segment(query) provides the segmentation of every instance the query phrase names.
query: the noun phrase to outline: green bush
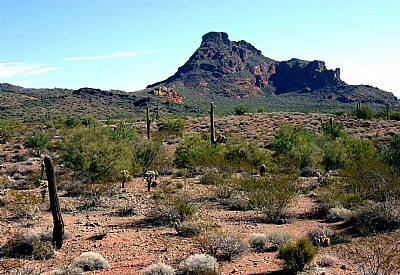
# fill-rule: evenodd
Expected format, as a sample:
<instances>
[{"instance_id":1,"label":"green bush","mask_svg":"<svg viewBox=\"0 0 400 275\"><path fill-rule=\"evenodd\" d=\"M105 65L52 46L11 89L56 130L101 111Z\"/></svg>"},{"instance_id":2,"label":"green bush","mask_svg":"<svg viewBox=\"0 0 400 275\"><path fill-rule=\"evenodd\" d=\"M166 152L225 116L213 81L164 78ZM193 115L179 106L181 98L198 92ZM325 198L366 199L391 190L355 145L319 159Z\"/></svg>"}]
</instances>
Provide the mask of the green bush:
<instances>
[{"instance_id":1,"label":"green bush","mask_svg":"<svg viewBox=\"0 0 400 275\"><path fill-rule=\"evenodd\" d=\"M369 106L361 105L358 109L353 111L353 115L360 119L371 119L376 115L374 110Z\"/></svg>"},{"instance_id":2,"label":"green bush","mask_svg":"<svg viewBox=\"0 0 400 275\"><path fill-rule=\"evenodd\" d=\"M400 172L400 135L396 135L390 142L387 146L385 146L383 150L384 156L383 158L385 162L399 172Z\"/></svg>"},{"instance_id":3,"label":"green bush","mask_svg":"<svg viewBox=\"0 0 400 275\"><path fill-rule=\"evenodd\" d=\"M145 171L151 169L156 171L167 162L163 150L161 142L143 140L133 128L122 125L116 128L114 132L111 128L89 127L80 127L71 129L67 134L62 145L64 150L63 159L69 167L75 170L77 175L81 176L91 182L111 181L118 180L121 170L127 170L135 175L140 175Z\"/></svg>"},{"instance_id":4,"label":"green bush","mask_svg":"<svg viewBox=\"0 0 400 275\"><path fill-rule=\"evenodd\" d=\"M173 135L178 136L182 136L182 132L185 128L186 124L185 119L177 117L179 118L168 118L157 121L157 125L159 133L162 136L169 136Z\"/></svg>"},{"instance_id":5,"label":"green bush","mask_svg":"<svg viewBox=\"0 0 400 275\"><path fill-rule=\"evenodd\" d=\"M236 189L244 193L248 200L248 204L254 208L259 209L264 213L264 217L267 222L277 222L278 219L283 217L285 209L295 194L296 190L295 185L296 177L292 175L285 175L279 174L268 178L244 179L238 180L236 184Z\"/></svg>"},{"instance_id":6,"label":"green bush","mask_svg":"<svg viewBox=\"0 0 400 275\"><path fill-rule=\"evenodd\" d=\"M311 262L314 258L317 252L317 248L313 246L312 242L309 239L305 238L304 239L300 239L296 241L289 241L284 244L279 248L278 257L280 259L284 259L286 268L294 272L300 271L304 270L305 265Z\"/></svg>"},{"instance_id":7,"label":"green bush","mask_svg":"<svg viewBox=\"0 0 400 275\"><path fill-rule=\"evenodd\" d=\"M344 127L341 123L335 122L334 121L331 128L331 124L328 122L322 124L322 130L326 138L331 139L331 140L336 139L345 135L344 128Z\"/></svg>"},{"instance_id":8,"label":"green bush","mask_svg":"<svg viewBox=\"0 0 400 275\"><path fill-rule=\"evenodd\" d=\"M212 168L219 167L222 162L223 158L223 154L225 147L221 144L211 145L210 141L202 138L198 136L192 136L184 139L181 145L179 145L175 152L174 161L175 165L179 168L187 168L193 171L204 168Z\"/></svg>"},{"instance_id":9,"label":"green bush","mask_svg":"<svg viewBox=\"0 0 400 275\"><path fill-rule=\"evenodd\" d=\"M0 120L0 144L3 144L10 140L14 135L16 131L21 125L19 121L9 120Z\"/></svg>"},{"instance_id":10,"label":"green bush","mask_svg":"<svg viewBox=\"0 0 400 275\"><path fill-rule=\"evenodd\" d=\"M239 105L237 105L234 110L235 115L243 115L247 113L250 113L250 108L248 106L241 104Z\"/></svg>"},{"instance_id":11,"label":"green bush","mask_svg":"<svg viewBox=\"0 0 400 275\"><path fill-rule=\"evenodd\" d=\"M276 155L285 155L290 157L300 163L300 168L311 167L316 167L320 163L321 153L322 151L318 145L318 139L316 135L305 129L301 127L284 126L280 130L276 136L272 144L272 148L274 149Z\"/></svg>"},{"instance_id":12,"label":"green bush","mask_svg":"<svg viewBox=\"0 0 400 275\"><path fill-rule=\"evenodd\" d=\"M25 138L25 146L26 148L30 148L36 150L37 150L37 156L39 156L41 155L41 151L45 149L49 141L49 137L46 136L43 132L37 131L32 133Z\"/></svg>"}]
</instances>

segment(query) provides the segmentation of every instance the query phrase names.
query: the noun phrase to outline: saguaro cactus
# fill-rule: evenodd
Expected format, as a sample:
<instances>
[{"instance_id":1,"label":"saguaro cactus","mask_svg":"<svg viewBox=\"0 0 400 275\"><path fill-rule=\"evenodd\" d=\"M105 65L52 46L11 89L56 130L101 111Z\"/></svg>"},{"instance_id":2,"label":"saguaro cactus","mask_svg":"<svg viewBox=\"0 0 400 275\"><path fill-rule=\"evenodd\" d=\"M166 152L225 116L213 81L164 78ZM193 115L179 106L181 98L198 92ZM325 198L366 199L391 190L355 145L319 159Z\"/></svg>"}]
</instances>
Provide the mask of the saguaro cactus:
<instances>
[{"instance_id":1,"label":"saguaro cactus","mask_svg":"<svg viewBox=\"0 0 400 275\"><path fill-rule=\"evenodd\" d=\"M146 117L147 133L147 138L150 139L150 126L151 124L149 110L149 106L147 106L146 111Z\"/></svg>"},{"instance_id":2,"label":"saguaro cactus","mask_svg":"<svg viewBox=\"0 0 400 275\"><path fill-rule=\"evenodd\" d=\"M210 112L209 110L210 118L210 122L211 126L210 127L211 133L210 138L211 136L211 144L215 144L216 140L215 139L215 134L214 117L214 110L215 108L213 102L211 102L210 105Z\"/></svg>"},{"instance_id":3,"label":"saguaro cactus","mask_svg":"<svg viewBox=\"0 0 400 275\"><path fill-rule=\"evenodd\" d=\"M388 121L390 119L389 114L390 107L388 101L385 105L386 117Z\"/></svg>"},{"instance_id":4,"label":"saguaro cactus","mask_svg":"<svg viewBox=\"0 0 400 275\"><path fill-rule=\"evenodd\" d=\"M331 116L329 120L330 128L330 132L332 136L333 138L334 136L334 128L333 119Z\"/></svg>"},{"instance_id":5,"label":"saguaro cactus","mask_svg":"<svg viewBox=\"0 0 400 275\"><path fill-rule=\"evenodd\" d=\"M64 229L64 225L60 209L59 200L57 192L57 188L55 180L54 171L53 165L50 157L45 157L44 162L46 173L48 184L50 207L52 212L54 228L53 226L53 240L52 240L54 244L56 249L60 249L63 243Z\"/></svg>"}]
</instances>

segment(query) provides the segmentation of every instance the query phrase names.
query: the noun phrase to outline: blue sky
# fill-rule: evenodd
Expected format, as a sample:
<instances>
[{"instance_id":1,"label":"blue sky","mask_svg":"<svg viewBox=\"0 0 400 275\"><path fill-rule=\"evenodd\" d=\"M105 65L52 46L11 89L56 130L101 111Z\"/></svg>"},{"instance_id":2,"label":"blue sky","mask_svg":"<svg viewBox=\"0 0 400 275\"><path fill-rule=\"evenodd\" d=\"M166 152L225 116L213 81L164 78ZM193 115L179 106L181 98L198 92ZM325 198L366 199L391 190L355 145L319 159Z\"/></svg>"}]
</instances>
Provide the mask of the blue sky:
<instances>
[{"instance_id":1,"label":"blue sky","mask_svg":"<svg viewBox=\"0 0 400 275\"><path fill-rule=\"evenodd\" d=\"M278 60L287 60L293 57L308 60L324 60L328 68L341 68L342 79L350 84L368 84L391 92L400 97L400 1L396 0L279 0L197 0L162 0L156 1L140 0L0 0L0 82L15 83L25 87L70 88L90 87L105 89L121 89L129 92L143 89L147 85L164 79L175 73L178 67L183 65L200 44L202 35L210 31L223 31L228 33L231 40L246 40L262 51L265 56Z\"/></svg>"}]
</instances>

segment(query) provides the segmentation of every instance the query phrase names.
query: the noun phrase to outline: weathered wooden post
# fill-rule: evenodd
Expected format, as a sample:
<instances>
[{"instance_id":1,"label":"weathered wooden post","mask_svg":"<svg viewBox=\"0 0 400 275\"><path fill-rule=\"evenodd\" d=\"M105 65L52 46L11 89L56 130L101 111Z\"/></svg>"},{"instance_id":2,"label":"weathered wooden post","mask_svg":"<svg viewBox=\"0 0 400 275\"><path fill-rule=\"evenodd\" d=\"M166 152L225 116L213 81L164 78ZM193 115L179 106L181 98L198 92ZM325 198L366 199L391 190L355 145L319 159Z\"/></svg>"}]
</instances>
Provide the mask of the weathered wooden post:
<instances>
[{"instance_id":1,"label":"weathered wooden post","mask_svg":"<svg viewBox=\"0 0 400 275\"><path fill-rule=\"evenodd\" d=\"M53 164L50 158L46 156L44 159L44 163L47 177L49 194L50 206L52 212L54 228L53 226L53 243L56 249L60 249L63 243L64 229L64 225L60 209L59 200L57 192L57 188L55 180Z\"/></svg>"}]
</instances>

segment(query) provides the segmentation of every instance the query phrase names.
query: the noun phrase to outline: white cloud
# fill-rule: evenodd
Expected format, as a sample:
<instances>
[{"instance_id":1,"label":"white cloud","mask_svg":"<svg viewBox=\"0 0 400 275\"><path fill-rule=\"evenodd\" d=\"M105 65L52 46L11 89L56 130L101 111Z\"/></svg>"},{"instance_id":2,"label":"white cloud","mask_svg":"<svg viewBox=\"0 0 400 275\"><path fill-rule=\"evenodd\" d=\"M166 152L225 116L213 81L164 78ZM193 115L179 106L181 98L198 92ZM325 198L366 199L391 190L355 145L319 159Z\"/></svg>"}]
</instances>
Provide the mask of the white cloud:
<instances>
[{"instance_id":1,"label":"white cloud","mask_svg":"<svg viewBox=\"0 0 400 275\"><path fill-rule=\"evenodd\" d=\"M154 53L159 53L159 51L130 51L126 52L116 52L108 54L101 55L87 56L64 58L63 61L72 61L89 60L108 59L121 58L128 57L137 56Z\"/></svg>"},{"instance_id":2,"label":"white cloud","mask_svg":"<svg viewBox=\"0 0 400 275\"><path fill-rule=\"evenodd\" d=\"M49 66L42 64L38 63L16 62L0 62L0 79L3 78L5 79L14 77L15 76L28 76L37 75L45 73L52 71L58 70L61 68Z\"/></svg>"}]
</instances>

